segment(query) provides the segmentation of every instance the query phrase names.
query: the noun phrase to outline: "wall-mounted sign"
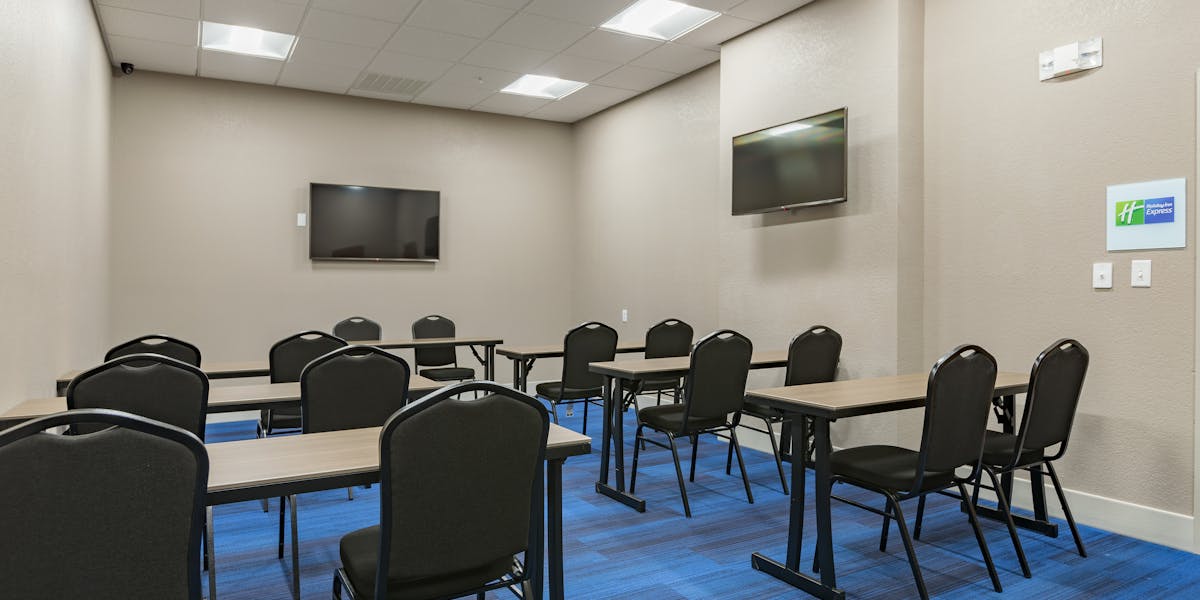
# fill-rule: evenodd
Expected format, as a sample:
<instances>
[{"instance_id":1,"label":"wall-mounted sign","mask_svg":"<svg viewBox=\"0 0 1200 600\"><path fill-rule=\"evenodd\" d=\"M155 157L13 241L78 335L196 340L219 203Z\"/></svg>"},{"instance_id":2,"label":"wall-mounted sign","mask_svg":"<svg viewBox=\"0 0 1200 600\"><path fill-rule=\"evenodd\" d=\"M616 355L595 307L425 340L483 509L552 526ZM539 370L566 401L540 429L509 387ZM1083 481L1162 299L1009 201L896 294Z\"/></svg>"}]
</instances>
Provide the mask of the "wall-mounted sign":
<instances>
[{"instance_id":1,"label":"wall-mounted sign","mask_svg":"<svg viewBox=\"0 0 1200 600\"><path fill-rule=\"evenodd\" d=\"M1107 251L1176 248L1186 247L1186 178L1173 179L1108 186L1106 207Z\"/></svg>"}]
</instances>

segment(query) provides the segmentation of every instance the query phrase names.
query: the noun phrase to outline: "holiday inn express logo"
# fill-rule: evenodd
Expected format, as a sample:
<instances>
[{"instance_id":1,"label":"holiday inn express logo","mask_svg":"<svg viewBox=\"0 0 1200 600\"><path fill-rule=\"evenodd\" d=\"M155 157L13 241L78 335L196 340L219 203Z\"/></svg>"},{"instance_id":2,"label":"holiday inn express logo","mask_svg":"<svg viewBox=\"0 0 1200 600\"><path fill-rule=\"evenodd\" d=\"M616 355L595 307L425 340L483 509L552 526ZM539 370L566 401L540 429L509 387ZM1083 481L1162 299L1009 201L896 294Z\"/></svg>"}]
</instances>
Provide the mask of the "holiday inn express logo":
<instances>
[{"instance_id":1,"label":"holiday inn express logo","mask_svg":"<svg viewBox=\"0 0 1200 600\"><path fill-rule=\"evenodd\" d=\"M1141 200L1117 201L1115 207L1115 225L1119 227L1126 226L1162 223L1173 223L1175 215L1175 197L1160 198Z\"/></svg>"}]
</instances>

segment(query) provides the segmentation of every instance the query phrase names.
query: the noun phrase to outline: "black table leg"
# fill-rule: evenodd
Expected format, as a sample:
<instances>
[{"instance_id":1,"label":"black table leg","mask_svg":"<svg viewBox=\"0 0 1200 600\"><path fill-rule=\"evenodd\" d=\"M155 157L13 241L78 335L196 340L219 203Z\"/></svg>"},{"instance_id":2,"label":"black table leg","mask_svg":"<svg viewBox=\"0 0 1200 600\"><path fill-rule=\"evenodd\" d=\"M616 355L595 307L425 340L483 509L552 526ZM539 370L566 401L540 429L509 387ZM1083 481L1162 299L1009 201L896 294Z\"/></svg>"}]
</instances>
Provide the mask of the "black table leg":
<instances>
[{"instance_id":1,"label":"black table leg","mask_svg":"<svg viewBox=\"0 0 1200 600\"><path fill-rule=\"evenodd\" d=\"M208 583L209 587L208 594L208 600L216 600L217 596L216 585L215 562L214 533L213 510L213 506L206 506L206 522L205 543L207 551Z\"/></svg>"},{"instance_id":2,"label":"black table leg","mask_svg":"<svg viewBox=\"0 0 1200 600\"><path fill-rule=\"evenodd\" d=\"M645 501L625 492L624 461L621 380L606 375L602 391L603 397L604 429L602 443L600 478L596 485L596 492L618 501L640 512L645 512ZM609 459L611 453L615 461L616 489L608 484Z\"/></svg>"},{"instance_id":3,"label":"black table leg","mask_svg":"<svg viewBox=\"0 0 1200 600\"><path fill-rule=\"evenodd\" d=\"M485 347L485 366L484 364L485 379L489 381L495 381L495 345L489 345Z\"/></svg>"},{"instance_id":4,"label":"black table leg","mask_svg":"<svg viewBox=\"0 0 1200 600\"><path fill-rule=\"evenodd\" d=\"M516 359L512 359L513 370L512 379L512 383L513 389L520 391L524 391L524 387L522 386L521 375L521 365L523 361Z\"/></svg>"},{"instance_id":5,"label":"black table leg","mask_svg":"<svg viewBox=\"0 0 1200 600\"><path fill-rule=\"evenodd\" d=\"M563 600L565 596L564 587L563 565L564 561L563 550L562 509L562 470L563 460L556 460L547 462L547 497L549 504L547 508L549 560L549 592L551 600Z\"/></svg>"}]
</instances>

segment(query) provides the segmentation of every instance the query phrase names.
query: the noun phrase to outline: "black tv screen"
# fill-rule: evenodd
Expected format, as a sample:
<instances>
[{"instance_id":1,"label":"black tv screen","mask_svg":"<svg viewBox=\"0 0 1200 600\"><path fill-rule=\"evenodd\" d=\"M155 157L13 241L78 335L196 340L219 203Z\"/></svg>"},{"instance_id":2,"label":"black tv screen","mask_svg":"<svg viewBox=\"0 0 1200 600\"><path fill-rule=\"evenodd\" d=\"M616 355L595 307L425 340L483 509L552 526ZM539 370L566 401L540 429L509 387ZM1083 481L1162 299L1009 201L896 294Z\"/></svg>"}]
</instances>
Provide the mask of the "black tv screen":
<instances>
[{"instance_id":1,"label":"black tv screen","mask_svg":"<svg viewBox=\"0 0 1200 600\"><path fill-rule=\"evenodd\" d=\"M439 231L440 192L433 191L312 183L310 187L310 211L309 238L310 260L415 261L438 261L440 256Z\"/></svg>"},{"instance_id":2,"label":"black tv screen","mask_svg":"<svg viewBox=\"0 0 1200 600\"><path fill-rule=\"evenodd\" d=\"M760 213L797 207L846 201L847 156L846 151L846 108L837 110L734 137L732 156L732 214L737 215Z\"/></svg>"}]
</instances>

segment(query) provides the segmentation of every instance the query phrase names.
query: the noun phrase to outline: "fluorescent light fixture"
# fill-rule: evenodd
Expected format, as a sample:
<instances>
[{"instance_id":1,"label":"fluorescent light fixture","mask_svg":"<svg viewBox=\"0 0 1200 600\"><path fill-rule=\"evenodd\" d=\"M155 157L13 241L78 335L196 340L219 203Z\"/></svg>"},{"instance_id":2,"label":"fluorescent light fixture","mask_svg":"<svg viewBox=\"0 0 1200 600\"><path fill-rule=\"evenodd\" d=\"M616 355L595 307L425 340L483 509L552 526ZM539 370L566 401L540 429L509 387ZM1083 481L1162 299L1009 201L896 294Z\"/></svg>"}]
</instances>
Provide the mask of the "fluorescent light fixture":
<instances>
[{"instance_id":1,"label":"fluorescent light fixture","mask_svg":"<svg viewBox=\"0 0 1200 600\"><path fill-rule=\"evenodd\" d=\"M500 91L505 93L529 96L556 100L565 97L587 85L586 83L561 79L555 77L526 74Z\"/></svg>"},{"instance_id":2,"label":"fluorescent light fixture","mask_svg":"<svg viewBox=\"0 0 1200 600\"><path fill-rule=\"evenodd\" d=\"M202 26L202 47L206 49L253 56L277 60L286 60L294 44L295 36L261 29L203 21Z\"/></svg>"},{"instance_id":3,"label":"fluorescent light fixture","mask_svg":"<svg viewBox=\"0 0 1200 600\"><path fill-rule=\"evenodd\" d=\"M812 128L814 125L803 123L789 123L769 129L764 132L768 135L777 136Z\"/></svg>"},{"instance_id":4,"label":"fluorescent light fixture","mask_svg":"<svg viewBox=\"0 0 1200 600\"><path fill-rule=\"evenodd\" d=\"M603 28L629 34L661 40L673 40L719 16L718 12L692 6L672 0L639 0L600 26Z\"/></svg>"}]
</instances>

